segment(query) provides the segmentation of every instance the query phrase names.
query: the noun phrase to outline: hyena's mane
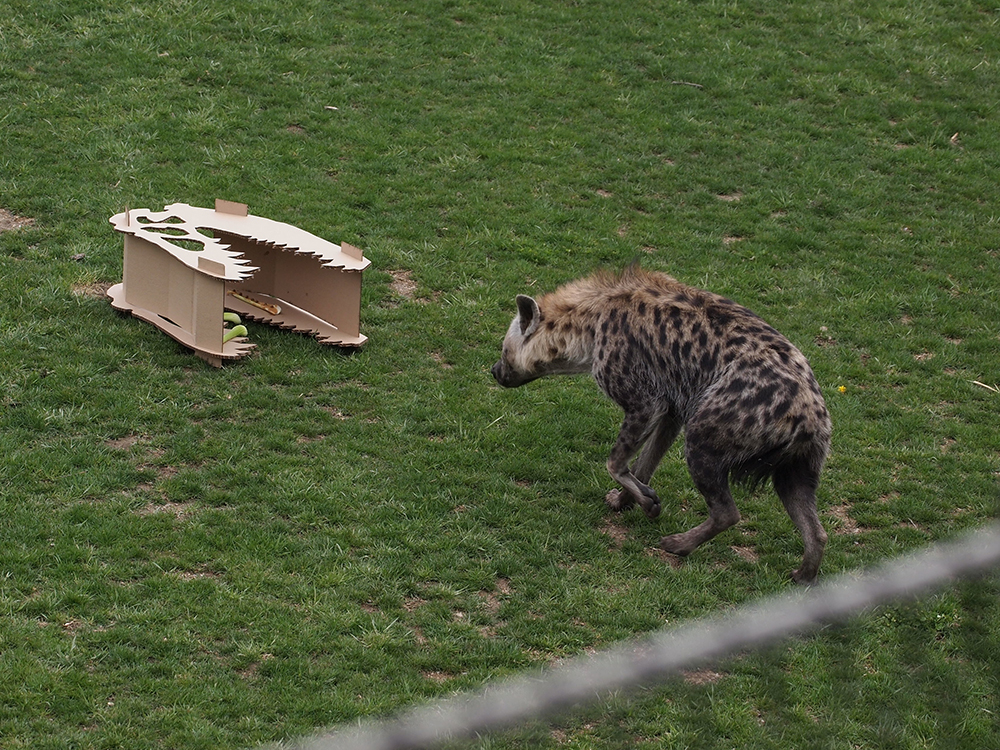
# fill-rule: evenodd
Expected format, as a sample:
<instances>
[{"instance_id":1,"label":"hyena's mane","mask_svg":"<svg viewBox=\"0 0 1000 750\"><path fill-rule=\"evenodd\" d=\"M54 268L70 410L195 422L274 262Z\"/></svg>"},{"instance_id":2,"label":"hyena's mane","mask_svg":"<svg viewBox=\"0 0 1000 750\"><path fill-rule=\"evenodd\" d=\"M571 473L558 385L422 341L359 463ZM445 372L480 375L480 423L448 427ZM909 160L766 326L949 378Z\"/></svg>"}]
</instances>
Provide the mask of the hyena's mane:
<instances>
[{"instance_id":1,"label":"hyena's mane","mask_svg":"<svg viewBox=\"0 0 1000 750\"><path fill-rule=\"evenodd\" d=\"M568 314L586 317L604 312L610 303L630 303L637 296L653 298L671 296L689 288L663 272L654 272L641 268L636 261L621 271L599 270L589 276L567 283L555 291L540 298L539 305L547 316L558 319Z\"/></svg>"}]
</instances>

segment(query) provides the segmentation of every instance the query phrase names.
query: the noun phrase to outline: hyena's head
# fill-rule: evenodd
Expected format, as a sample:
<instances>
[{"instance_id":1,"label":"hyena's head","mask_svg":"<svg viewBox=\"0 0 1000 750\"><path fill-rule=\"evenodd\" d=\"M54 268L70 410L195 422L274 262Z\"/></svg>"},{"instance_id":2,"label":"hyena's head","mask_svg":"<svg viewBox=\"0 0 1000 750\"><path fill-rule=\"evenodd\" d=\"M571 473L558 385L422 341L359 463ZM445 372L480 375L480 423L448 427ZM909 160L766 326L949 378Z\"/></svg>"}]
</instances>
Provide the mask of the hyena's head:
<instances>
[{"instance_id":1,"label":"hyena's head","mask_svg":"<svg viewBox=\"0 0 1000 750\"><path fill-rule=\"evenodd\" d=\"M500 385L507 388L517 387L543 376L546 372L537 372L541 363L531 352L538 347L532 345L532 337L539 329L541 314L537 303L531 296L517 294L516 301L518 313L511 323L503 342L501 358L491 369L493 376Z\"/></svg>"},{"instance_id":2,"label":"hyena's head","mask_svg":"<svg viewBox=\"0 0 1000 750\"><path fill-rule=\"evenodd\" d=\"M503 343L501 359L492 367L491 373L500 385L508 388L517 387L546 375L584 372L590 370L589 353L581 347L577 337L570 333L554 335L550 326L541 326L543 315L538 302L530 296L518 295L516 301L518 311L508 330Z\"/></svg>"}]
</instances>

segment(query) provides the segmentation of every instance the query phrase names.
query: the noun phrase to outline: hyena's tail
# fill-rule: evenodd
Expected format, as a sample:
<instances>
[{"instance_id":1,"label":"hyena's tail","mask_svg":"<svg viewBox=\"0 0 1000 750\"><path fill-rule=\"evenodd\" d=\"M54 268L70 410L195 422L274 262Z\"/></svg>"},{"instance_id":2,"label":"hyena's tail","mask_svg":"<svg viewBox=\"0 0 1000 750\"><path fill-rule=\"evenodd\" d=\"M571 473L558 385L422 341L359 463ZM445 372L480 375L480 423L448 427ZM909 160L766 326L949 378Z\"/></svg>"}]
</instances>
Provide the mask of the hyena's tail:
<instances>
[{"instance_id":1,"label":"hyena's tail","mask_svg":"<svg viewBox=\"0 0 1000 750\"><path fill-rule=\"evenodd\" d=\"M753 490L779 474L784 475L790 472L801 478L802 481L812 485L811 490L815 492L827 453L826 445L817 443L792 445L787 444L767 449L737 462L729 468L729 475L732 482L744 485Z\"/></svg>"}]
</instances>

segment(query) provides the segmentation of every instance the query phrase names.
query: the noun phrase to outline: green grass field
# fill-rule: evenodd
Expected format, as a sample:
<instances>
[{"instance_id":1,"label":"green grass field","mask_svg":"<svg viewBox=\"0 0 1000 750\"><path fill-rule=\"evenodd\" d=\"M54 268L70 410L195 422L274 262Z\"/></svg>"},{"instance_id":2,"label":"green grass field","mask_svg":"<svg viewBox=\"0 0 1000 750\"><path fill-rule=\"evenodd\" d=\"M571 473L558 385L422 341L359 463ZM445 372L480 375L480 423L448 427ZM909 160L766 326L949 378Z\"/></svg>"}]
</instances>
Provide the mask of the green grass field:
<instances>
[{"instance_id":1,"label":"green grass field","mask_svg":"<svg viewBox=\"0 0 1000 750\"><path fill-rule=\"evenodd\" d=\"M489 377L518 292L541 292L600 267L621 268L633 259L747 304L793 340L810 359L834 417L835 441L819 498L830 541L822 573L856 570L990 520L997 502L1000 333L1000 149L1000 7L984 2L818 0L812 3L394 0L371 3L271 2L45 3L0 2L0 748L244 748L391 711L785 590L801 554L799 538L770 490L737 497L745 520L675 567L656 551L660 536L694 525L705 511L675 447L652 483L665 503L659 520L605 510L606 459L620 415L587 378L551 380L504 392ZM481 740L481 748L1000 748L1000 587L991 578L734 660L546 724ZM114 312L102 291L121 280L122 242L107 218L126 208L211 204L217 197L246 203L258 214L364 248L363 350L348 355L304 337L251 323L252 358L214 370L150 325Z\"/></svg>"}]
</instances>

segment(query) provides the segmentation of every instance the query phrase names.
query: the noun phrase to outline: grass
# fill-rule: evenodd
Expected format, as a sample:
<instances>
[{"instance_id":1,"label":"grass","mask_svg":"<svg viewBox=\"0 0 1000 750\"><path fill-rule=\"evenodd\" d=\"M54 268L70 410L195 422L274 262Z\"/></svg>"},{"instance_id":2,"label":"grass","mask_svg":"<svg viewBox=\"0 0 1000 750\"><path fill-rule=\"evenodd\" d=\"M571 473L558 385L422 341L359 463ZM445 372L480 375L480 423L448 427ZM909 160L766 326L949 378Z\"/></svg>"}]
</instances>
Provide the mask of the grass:
<instances>
[{"instance_id":1,"label":"grass","mask_svg":"<svg viewBox=\"0 0 1000 750\"><path fill-rule=\"evenodd\" d=\"M831 540L824 573L860 568L987 521L997 505L996 391L997 373L1000 272L997 265L998 9L982 2L819 2L809 4L550 2L211 3L43 4L13 1L0 14L0 227L0 386L0 744L5 748L244 748L454 692L782 590L801 550L792 526L768 491L739 498L745 521L674 569L654 550L660 535L696 524L704 511L675 449L654 480L665 506L657 523L604 510L605 459L620 416L587 379L543 381L506 393L488 377L518 292L546 290L595 268L642 262L746 303L794 340L812 361L834 419L835 444L820 496ZM479 741L482 747L984 748L996 743L1000 652L996 581L987 579L731 662L545 725ZM209 205L216 196L249 203L252 212L362 247L374 263L365 276L361 351L349 356L294 335L253 325L256 355L215 371L150 326L114 312L100 290L121 279L121 241L106 220L126 206Z\"/></svg>"}]
</instances>

